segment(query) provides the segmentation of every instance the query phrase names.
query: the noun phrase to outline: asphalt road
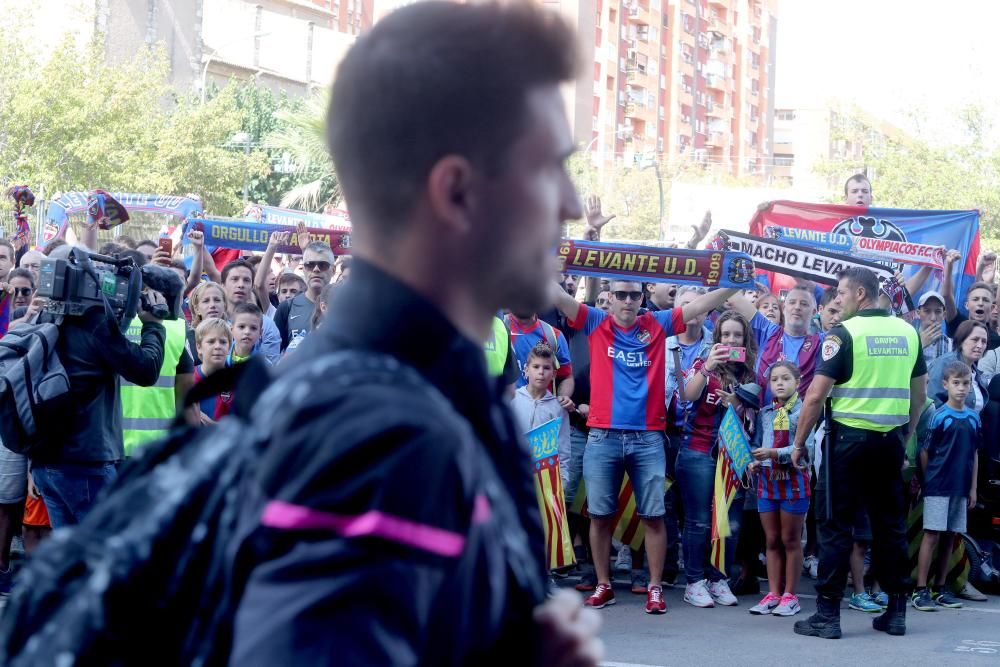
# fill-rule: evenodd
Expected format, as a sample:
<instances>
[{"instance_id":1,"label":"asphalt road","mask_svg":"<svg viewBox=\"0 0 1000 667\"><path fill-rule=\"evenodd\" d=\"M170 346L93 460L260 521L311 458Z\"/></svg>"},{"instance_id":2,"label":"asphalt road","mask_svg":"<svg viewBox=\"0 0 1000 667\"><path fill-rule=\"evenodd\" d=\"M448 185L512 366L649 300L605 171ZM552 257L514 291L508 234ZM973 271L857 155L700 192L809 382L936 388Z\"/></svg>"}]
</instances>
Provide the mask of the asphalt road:
<instances>
[{"instance_id":1,"label":"asphalt road","mask_svg":"<svg viewBox=\"0 0 1000 667\"><path fill-rule=\"evenodd\" d=\"M839 641L798 636L791 631L794 622L814 613L815 603L811 580L803 579L801 599L803 611L793 618L751 616L747 611L760 597L743 596L736 607L695 608L683 602L683 586L663 590L669 611L664 615L644 614L645 597L631 594L622 574L615 583L616 604L599 611L603 620L602 636L606 649L604 666L611 667L670 667L694 665L779 665L783 664L830 665L895 665L905 667L920 665L1000 665L1000 597L992 596L985 604L965 601L965 609L920 612L910 607L907 614L907 635L894 638L871 629L871 615L851 610L843 603L841 620L844 636ZM571 578L560 583L570 587L577 581Z\"/></svg>"}]
</instances>

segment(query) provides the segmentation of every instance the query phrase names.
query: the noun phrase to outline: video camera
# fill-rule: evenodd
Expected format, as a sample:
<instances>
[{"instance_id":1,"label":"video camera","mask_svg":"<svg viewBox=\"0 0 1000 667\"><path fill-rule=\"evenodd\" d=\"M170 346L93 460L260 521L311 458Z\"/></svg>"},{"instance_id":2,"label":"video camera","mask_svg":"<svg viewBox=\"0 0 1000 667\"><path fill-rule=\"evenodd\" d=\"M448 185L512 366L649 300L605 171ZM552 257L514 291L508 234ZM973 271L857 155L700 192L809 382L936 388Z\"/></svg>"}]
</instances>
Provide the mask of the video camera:
<instances>
[{"instance_id":1,"label":"video camera","mask_svg":"<svg viewBox=\"0 0 1000 667\"><path fill-rule=\"evenodd\" d=\"M184 284L178 275L170 269L151 264L138 268L131 257L106 256L73 247L68 258L46 258L41 261L39 283L36 296L49 299L44 311L57 315L80 316L93 307L111 311L123 329L129 325L140 307L160 319L176 320L180 315ZM162 294L167 304L151 304L143 292L144 286Z\"/></svg>"}]
</instances>

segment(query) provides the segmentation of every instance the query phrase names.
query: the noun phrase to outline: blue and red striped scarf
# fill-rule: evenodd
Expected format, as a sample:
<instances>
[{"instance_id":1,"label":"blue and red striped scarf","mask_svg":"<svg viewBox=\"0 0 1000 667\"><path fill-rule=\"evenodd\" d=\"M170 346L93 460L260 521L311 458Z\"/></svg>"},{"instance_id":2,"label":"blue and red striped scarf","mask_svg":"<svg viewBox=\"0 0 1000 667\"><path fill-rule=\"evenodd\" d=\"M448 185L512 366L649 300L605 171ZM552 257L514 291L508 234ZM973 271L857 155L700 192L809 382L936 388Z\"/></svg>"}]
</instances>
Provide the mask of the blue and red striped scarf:
<instances>
[{"instance_id":1,"label":"blue and red striped scarf","mask_svg":"<svg viewBox=\"0 0 1000 667\"><path fill-rule=\"evenodd\" d=\"M796 468L790 464L780 465L775 462L769 461L772 465L763 467L760 482L758 486L758 497L773 500L798 500L810 496L809 473L808 469ZM794 433L791 428L791 415L799 401L799 394L795 393L783 404L773 401L774 415L772 427L773 440L771 446L777 450L793 444Z\"/></svg>"}]
</instances>

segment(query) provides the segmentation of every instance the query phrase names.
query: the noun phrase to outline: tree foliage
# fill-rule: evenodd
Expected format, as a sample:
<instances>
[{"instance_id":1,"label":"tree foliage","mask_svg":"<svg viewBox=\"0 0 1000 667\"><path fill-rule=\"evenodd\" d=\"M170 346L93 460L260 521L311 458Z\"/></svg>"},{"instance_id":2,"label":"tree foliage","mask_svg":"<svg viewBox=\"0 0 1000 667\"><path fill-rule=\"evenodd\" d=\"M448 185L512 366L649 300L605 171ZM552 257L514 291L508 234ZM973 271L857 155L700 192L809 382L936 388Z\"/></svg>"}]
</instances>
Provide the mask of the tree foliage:
<instances>
[{"instance_id":1,"label":"tree foliage","mask_svg":"<svg viewBox=\"0 0 1000 667\"><path fill-rule=\"evenodd\" d=\"M830 184L829 201L841 202L843 181L852 174L867 171L871 178L875 205L884 207L922 209L979 209L981 213L981 233L985 241L996 246L1000 240L1000 146L991 143L991 127L984 109L968 105L955 114L955 126L948 132L938 131L933 137L917 136L882 137L872 123L857 112L842 114L840 123L833 130L833 138L863 146L860 159L836 159L823 161L817 167L817 172L827 177ZM941 142L941 136L955 136L956 140Z\"/></svg>"},{"instance_id":2,"label":"tree foliage","mask_svg":"<svg viewBox=\"0 0 1000 667\"><path fill-rule=\"evenodd\" d=\"M313 95L298 108L281 110L277 115L278 127L267 137L265 145L271 150L290 157L291 171L298 184L286 191L280 205L320 212L326 205L336 205L341 197L339 184L326 144L325 117L327 102L327 95Z\"/></svg>"},{"instance_id":3,"label":"tree foliage","mask_svg":"<svg viewBox=\"0 0 1000 667\"><path fill-rule=\"evenodd\" d=\"M44 61L34 58L9 27L0 31L0 176L4 180L24 183L50 196L59 191L102 189L165 194L198 193L209 212L224 215L238 214L242 208L241 191L245 179L266 173L266 154L254 150L248 155L230 145L230 138L241 129L243 119L235 101L235 91L226 89L204 105L190 95L177 93L168 85L168 64L162 50L144 48L128 61L108 65L98 44L78 46L68 37Z\"/></svg>"}]
</instances>

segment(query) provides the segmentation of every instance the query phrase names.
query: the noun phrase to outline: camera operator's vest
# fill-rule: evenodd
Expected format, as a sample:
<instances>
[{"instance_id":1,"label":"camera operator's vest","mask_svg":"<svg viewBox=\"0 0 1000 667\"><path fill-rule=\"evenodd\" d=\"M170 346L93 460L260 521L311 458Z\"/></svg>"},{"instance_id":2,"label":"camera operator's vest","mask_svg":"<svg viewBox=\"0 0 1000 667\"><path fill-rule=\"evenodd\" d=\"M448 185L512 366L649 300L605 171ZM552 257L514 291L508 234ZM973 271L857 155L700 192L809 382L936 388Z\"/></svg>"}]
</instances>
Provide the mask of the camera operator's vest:
<instances>
[{"instance_id":1,"label":"camera operator's vest","mask_svg":"<svg viewBox=\"0 0 1000 667\"><path fill-rule=\"evenodd\" d=\"M141 387L122 379L120 393L122 410L124 450L126 456L130 456L133 450L142 444L166 435L177 412L175 393L176 369L186 344L186 325L183 319L162 321L166 333L163 360L159 376L153 386ZM129 340L137 344L141 342L142 321L135 317L126 334Z\"/></svg>"},{"instance_id":2,"label":"camera operator's vest","mask_svg":"<svg viewBox=\"0 0 1000 667\"><path fill-rule=\"evenodd\" d=\"M855 428L881 432L887 432L908 422L910 403L910 382L917 355L923 353L918 335L912 326L899 318L884 316L855 316L842 323L851 336L852 374L846 382L833 386L831 393L832 418L837 422Z\"/></svg>"}]
</instances>

